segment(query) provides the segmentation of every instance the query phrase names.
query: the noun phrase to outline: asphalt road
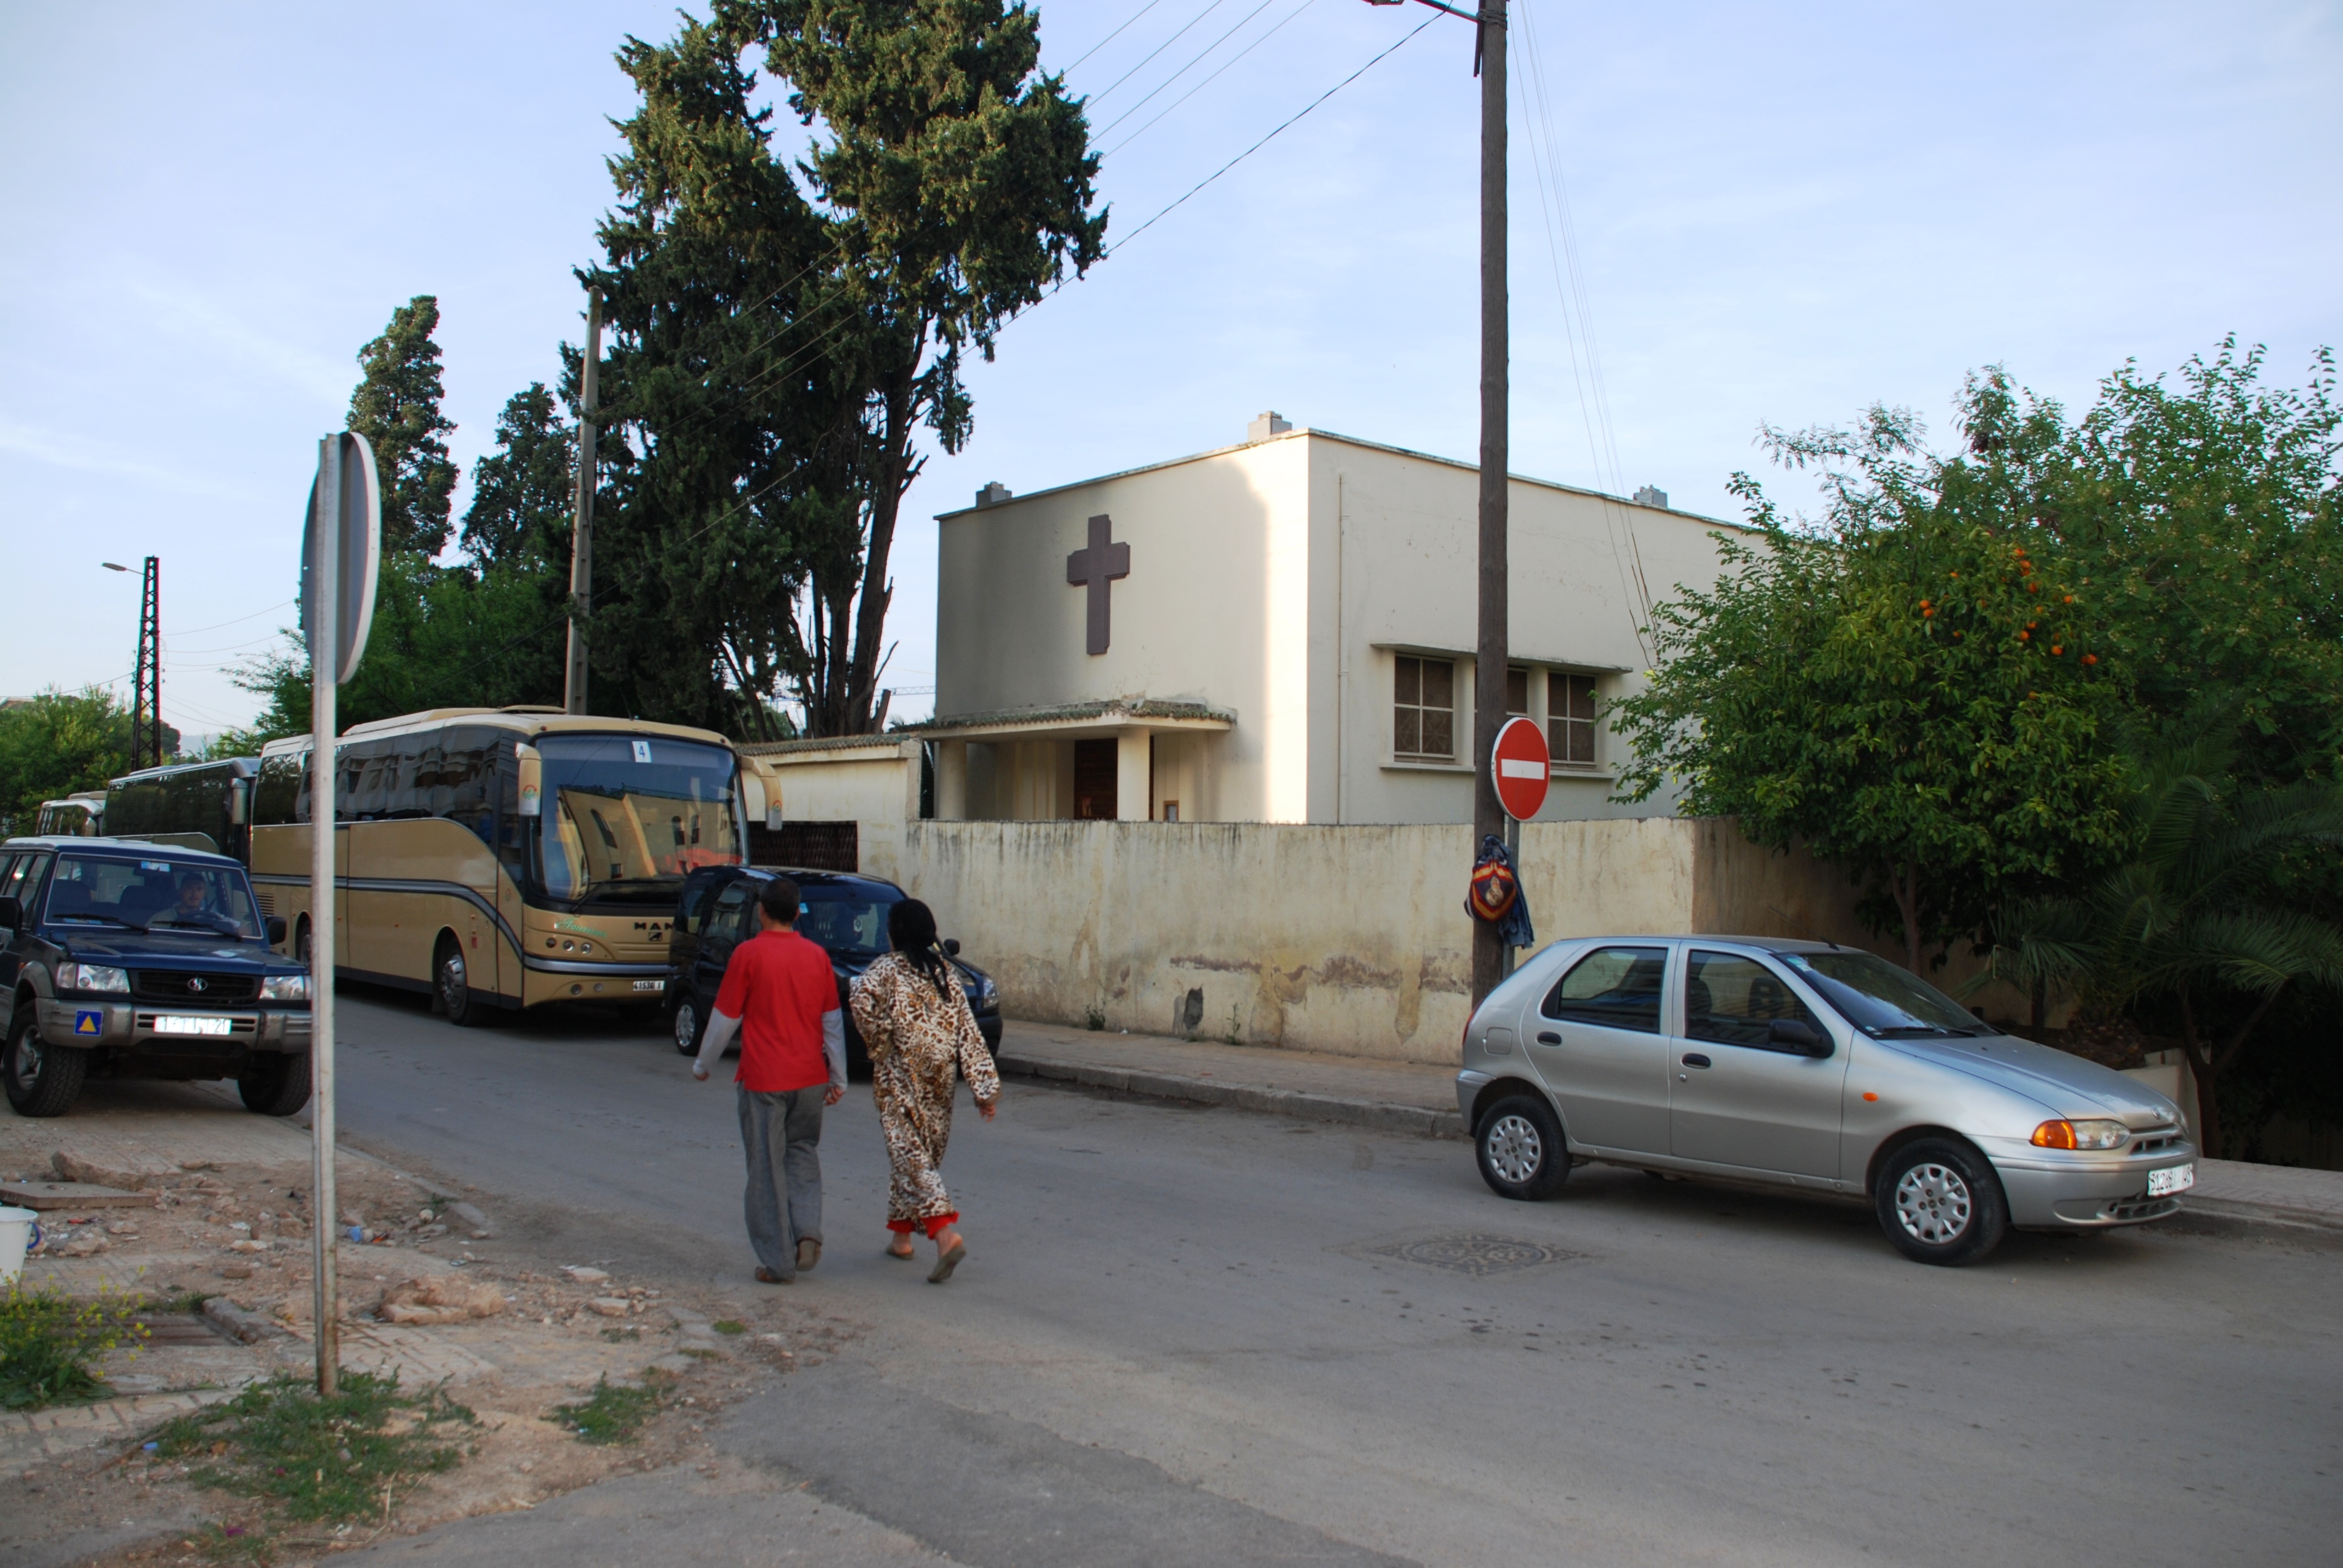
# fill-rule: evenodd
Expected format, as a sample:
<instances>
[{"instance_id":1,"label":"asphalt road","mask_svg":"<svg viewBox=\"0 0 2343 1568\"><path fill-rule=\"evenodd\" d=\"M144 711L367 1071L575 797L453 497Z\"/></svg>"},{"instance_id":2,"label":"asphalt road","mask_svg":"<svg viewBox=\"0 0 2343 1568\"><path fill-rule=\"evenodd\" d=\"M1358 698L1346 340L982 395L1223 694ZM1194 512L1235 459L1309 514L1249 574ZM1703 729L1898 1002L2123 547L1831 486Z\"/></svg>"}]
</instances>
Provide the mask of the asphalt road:
<instances>
[{"instance_id":1,"label":"asphalt road","mask_svg":"<svg viewBox=\"0 0 2343 1568\"><path fill-rule=\"evenodd\" d=\"M1983 1267L1945 1271L1901 1261L1863 1212L1584 1168L1547 1204L1505 1203L1481 1185L1466 1146L1014 1084L997 1123L960 1117L945 1173L962 1209L971 1257L947 1288L882 1257L885 1164L867 1093L859 1087L827 1124L825 1261L790 1290L862 1330L845 1352L732 1409L721 1432L732 1479L598 1486L518 1518L462 1523L380 1551L400 1562L639 1563L651 1542L669 1563L953 1561L981 1565L1278 1563L2334 1563L2343 1524L2343 1252L2252 1238L2139 1231L2082 1239L2016 1237ZM748 1272L731 1089L694 1083L669 1043L644 1030L563 1018L462 1031L397 999L345 1000L341 1125L359 1147L476 1183L586 1261L738 1282Z\"/></svg>"}]
</instances>

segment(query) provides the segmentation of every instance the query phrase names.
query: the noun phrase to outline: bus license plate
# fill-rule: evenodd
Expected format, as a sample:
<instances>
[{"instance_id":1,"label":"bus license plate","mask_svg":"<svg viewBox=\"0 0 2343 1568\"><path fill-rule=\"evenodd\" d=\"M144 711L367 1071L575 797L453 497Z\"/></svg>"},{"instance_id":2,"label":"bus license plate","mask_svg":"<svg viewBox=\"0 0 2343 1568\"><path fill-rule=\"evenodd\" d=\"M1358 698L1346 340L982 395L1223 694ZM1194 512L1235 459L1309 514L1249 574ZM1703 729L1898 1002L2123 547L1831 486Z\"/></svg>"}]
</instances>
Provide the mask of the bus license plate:
<instances>
[{"instance_id":1,"label":"bus license plate","mask_svg":"<svg viewBox=\"0 0 2343 1568\"><path fill-rule=\"evenodd\" d=\"M637 992L658 991L663 990L664 980L658 979L638 980L633 982L633 990Z\"/></svg>"},{"instance_id":2,"label":"bus license plate","mask_svg":"<svg viewBox=\"0 0 2343 1568\"><path fill-rule=\"evenodd\" d=\"M232 1032L232 1020L228 1018L173 1015L161 1015L155 1020L154 1031L159 1034L197 1036L226 1036Z\"/></svg>"},{"instance_id":3,"label":"bus license plate","mask_svg":"<svg viewBox=\"0 0 2343 1568\"><path fill-rule=\"evenodd\" d=\"M2194 1171L2192 1163L2158 1171L2150 1171L2148 1175L2147 1197L2166 1196L2190 1190L2194 1184Z\"/></svg>"}]
</instances>

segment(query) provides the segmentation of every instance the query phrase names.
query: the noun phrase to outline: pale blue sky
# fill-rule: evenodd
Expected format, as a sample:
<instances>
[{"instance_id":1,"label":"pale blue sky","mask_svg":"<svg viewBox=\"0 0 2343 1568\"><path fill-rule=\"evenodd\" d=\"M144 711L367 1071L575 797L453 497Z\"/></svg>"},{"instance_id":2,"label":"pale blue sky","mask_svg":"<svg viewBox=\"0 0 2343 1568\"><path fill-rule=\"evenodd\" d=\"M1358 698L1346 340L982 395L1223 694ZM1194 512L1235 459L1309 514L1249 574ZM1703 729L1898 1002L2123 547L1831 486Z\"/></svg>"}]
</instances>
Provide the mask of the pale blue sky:
<instances>
[{"instance_id":1,"label":"pale blue sky","mask_svg":"<svg viewBox=\"0 0 2343 1568\"><path fill-rule=\"evenodd\" d=\"M2343 20L2332 3L1594 5L1526 0L1547 93L1513 114L1514 468L1605 488L1658 484L1679 507L1731 517L1725 477L1756 463L1755 427L1843 420L1872 399L1917 407L1939 427L1964 373L1989 362L2074 403L2127 356L2164 370L2231 330L2270 345L2277 376L2298 383L2315 347L2343 339L2338 157L2343 151ZM289 616L300 507L317 436L340 422L358 347L409 295L438 295L455 449L469 472L508 395L555 372L555 344L581 331L572 277L612 193L601 161L632 98L609 56L625 32L666 37L675 12L652 3L0 5L0 194L11 216L0 256L0 524L13 591L0 624L0 692L127 679L137 584L96 564L164 557L166 718L195 733L252 715L224 673ZM1029 490L1235 441L1254 412L1463 458L1475 450L1475 102L1468 25L1444 18L1110 260L1007 330L998 364L975 368L976 437L964 455L936 457L911 496L896 561L896 680L931 684L935 526L990 478ZM1244 22L1217 51L1100 141L1117 238L1433 13L1320 0L1161 0L1071 74L1103 128L1205 45ZM1590 404L1566 330L1531 147L1546 125L1568 194L1604 396ZM1051 0L1041 6L1045 63L1068 65L1139 11L1144 0ZM1278 23L1286 25L1124 149L1120 141ZM1200 14L1194 26L1119 87L1110 85Z\"/></svg>"}]
</instances>

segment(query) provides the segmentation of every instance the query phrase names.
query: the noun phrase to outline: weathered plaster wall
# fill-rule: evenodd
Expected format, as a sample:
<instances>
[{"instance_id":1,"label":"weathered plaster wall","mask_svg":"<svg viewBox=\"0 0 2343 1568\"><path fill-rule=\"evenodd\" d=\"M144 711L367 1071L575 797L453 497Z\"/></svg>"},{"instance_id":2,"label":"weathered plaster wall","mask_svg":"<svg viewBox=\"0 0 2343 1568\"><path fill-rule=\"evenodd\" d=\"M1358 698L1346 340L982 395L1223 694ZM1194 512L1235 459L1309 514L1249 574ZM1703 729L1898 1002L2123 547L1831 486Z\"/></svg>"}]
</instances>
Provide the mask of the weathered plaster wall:
<instances>
[{"instance_id":1,"label":"weathered plaster wall","mask_svg":"<svg viewBox=\"0 0 2343 1568\"><path fill-rule=\"evenodd\" d=\"M896 880L935 908L942 929L997 980L1011 1015L1079 1025L1095 1010L1106 1028L1184 1034L1367 1057L1442 1062L1453 1060L1466 1015L1470 929L1462 907L1471 835L1463 825L1337 827L1285 824L900 821L863 825L863 869ZM1779 857L1745 844L1728 824L1666 818L1529 824L1523 843L1524 879L1541 940L1600 932L1674 933L1724 930L1855 940L1862 936L1835 875L1803 856Z\"/></svg>"}]
</instances>

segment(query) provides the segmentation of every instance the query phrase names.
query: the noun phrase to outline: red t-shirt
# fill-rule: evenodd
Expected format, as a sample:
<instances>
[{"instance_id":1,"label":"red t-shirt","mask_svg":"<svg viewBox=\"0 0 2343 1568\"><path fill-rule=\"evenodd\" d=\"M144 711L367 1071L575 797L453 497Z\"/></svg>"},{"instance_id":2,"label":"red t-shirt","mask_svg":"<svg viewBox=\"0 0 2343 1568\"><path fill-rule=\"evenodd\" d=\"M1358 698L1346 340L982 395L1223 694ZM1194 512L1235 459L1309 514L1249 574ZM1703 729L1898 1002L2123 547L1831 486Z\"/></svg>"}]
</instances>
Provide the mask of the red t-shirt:
<instances>
[{"instance_id":1,"label":"red t-shirt","mask_svg":"<svg viewBox=\"0 0 2343 1568\"><path fill-rule=\"evenodd\" d=\"M840 1007L830 959L822 948L789 930L768 930L735 949L715 1003L717 1012L740 1019L740 1050L736 1081L752 1092L783 1092L830 1082L830 1072L823 1052L822 1016Z\"/></svg>"}]
</instances>

